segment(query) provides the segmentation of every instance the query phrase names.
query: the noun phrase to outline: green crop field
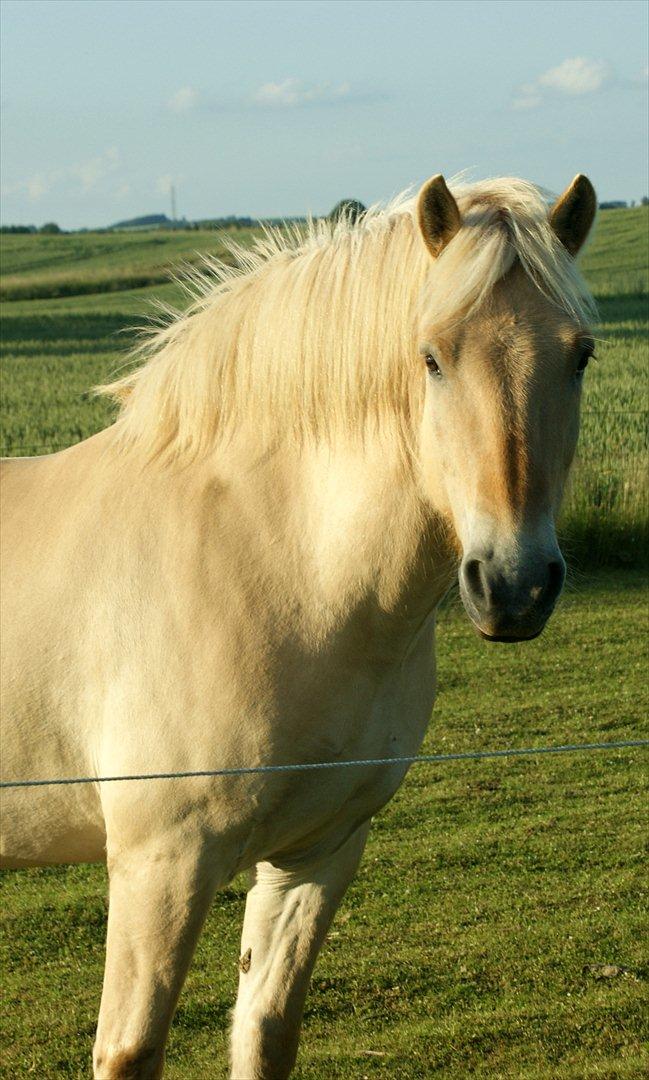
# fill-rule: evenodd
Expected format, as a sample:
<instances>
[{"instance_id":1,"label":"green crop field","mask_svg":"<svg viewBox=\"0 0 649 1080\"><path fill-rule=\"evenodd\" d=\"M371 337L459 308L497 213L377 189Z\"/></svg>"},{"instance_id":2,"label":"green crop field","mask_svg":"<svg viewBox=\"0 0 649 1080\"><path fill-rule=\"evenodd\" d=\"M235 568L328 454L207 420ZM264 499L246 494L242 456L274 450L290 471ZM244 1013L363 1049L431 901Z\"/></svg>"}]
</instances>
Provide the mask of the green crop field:
<instances>
[{"instance_id":1,"label":"green crop field","mask_svg":"<svg viewBox=\"0 0 649 1080\"><path fill-rule=\"evenodd\" d=\"M646 755L635 750L415 767L396 798L376 820L363 865L341 908L313 977L296 1076L300 1080L402 1080L486 1078L495 1080L639 1080L649 1074L646 927ZM646 558L647 286L647 209L603 213L582 265L601 305L598 357L587 373L581 448L560 530L574 566L566 594L546 633L534 643L503 647L478 642L453 597L443 606L439 630L439 699L423 752L648 737ZM3 238L3 434L5 452L69 444L100 429L112 418L107 403L87 393L117 369L153 297L180 303L177 286L159 283L167 265L221 245L215 233ZM100 994L106 914L106 872L98 866L6 872L2 887L2 1071L8 1077L87 1077ZM244 888L239 880L217 896L180 1004L169 1043L168 1076L174 1080L225 1077L228 1013L234 1002Z\"/></svg>"},{"instance_id":2,"label":"green crop field","mask_svg":"<svg viewBox=\"0 0 649 1080\"><path fill-rule=\"evenodd\" d=\"M183 264L194 263L204 254L224 256L223 237L230 235L246 244L253 231L235 229L230 234L211 231L189 231L167 232L159 231L46 235L35 236L23 234L3 236L2 253L2 277L0 281L0 300L32 300L120 291L166 283L170 272Z\"/></svg>"}]
</instances>

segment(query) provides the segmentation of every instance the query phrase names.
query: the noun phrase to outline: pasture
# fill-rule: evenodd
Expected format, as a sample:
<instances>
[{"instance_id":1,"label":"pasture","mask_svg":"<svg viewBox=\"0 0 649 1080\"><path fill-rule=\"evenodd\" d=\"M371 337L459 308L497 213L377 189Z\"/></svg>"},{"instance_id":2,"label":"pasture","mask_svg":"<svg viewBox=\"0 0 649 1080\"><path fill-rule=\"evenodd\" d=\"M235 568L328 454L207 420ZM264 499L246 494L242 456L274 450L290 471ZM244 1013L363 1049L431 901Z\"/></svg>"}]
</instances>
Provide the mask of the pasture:
<instances>
[{"instance_id":1,"label":"pasture","mask_svg":"<svg viewBox=\"0 0 649 1080\"><path fill-rule=\"evenodd\" d=\"M313 977L296 1076L301 1078L508 1077L524 1080L639 1078L648 1071L646 1004L648 972L642 932L646 898L643 851L647 791L641 751L415 767L396 798L377 819L360 872L343 903ZM425 752L634 738L647 732L646 566L646 346L641 337L646 305L645 267L647 210L605 213L582 264L601 305L599 360L588 370L581 454L561 527L567 553L579 567L549 628L539 641L507 648L480 643L451 597L439 618L439 697ZM109 406L86 392L113 372L150 298L180 302L176 285L123 288L158 280L165 263L220 242L213 233L150 237L140 234L108 251L109 237L8 237L3 266L11 284L3 307L4 345L3 445L10 454L27 447L65 445L97 431L110 420ZM106 909L103 868L73 867L7 873L3 885L3 1067L7 1076L86 1077L101 986ZM185 1080L224 1075L227 1014L234 1001L244 884L238 881L216 899L180 1004L169 1044L168 1075Z\"/></svg>"},{"instance_id":2,"label":"pasture","mask_svg":"<svg viewBox=\"0 0 649 1080\"><path fill-rule=\"evenodd\" d=\"M169 280L169 271L183 262L196 262L198 253L223 256L224 248L220 234L210 231L198 232L188 231L168 232L133 232L45 235L37 236L18 234L4 237L2 277L0 284L0 300L41 299L120 291L164 284ZM251 230L233 229L236 239L245 243L250 238Z\"/></svg>"}]
</instances>

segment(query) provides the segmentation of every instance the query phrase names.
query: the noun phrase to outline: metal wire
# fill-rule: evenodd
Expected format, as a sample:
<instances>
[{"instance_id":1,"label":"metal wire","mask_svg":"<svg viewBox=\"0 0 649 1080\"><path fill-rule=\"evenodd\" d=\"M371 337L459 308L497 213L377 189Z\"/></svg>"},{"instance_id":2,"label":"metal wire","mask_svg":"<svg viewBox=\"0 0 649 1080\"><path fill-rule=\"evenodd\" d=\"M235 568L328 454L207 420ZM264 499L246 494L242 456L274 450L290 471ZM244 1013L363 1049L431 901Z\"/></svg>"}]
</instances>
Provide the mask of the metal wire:
<instances>
[{"instance_id":1,"label":"metal wire","mask_svg":"<svg viewBox=\"0 0 649 1080\"><path fill-rule=\"evenodd\" d=\"M599 743L574 744L526 748L517 748L384 758L239 767L210 770L166 772L120 775L5 781L0 782L0 789L23 788L99 783L208 777L221 777L298 772L355 767L368 767L407 764L441 763L452 761L479 760L490 758L502 758L606 750L614 750L634 748L649 748L649 739L641 739Z\"/></svg>"}]
</instances>

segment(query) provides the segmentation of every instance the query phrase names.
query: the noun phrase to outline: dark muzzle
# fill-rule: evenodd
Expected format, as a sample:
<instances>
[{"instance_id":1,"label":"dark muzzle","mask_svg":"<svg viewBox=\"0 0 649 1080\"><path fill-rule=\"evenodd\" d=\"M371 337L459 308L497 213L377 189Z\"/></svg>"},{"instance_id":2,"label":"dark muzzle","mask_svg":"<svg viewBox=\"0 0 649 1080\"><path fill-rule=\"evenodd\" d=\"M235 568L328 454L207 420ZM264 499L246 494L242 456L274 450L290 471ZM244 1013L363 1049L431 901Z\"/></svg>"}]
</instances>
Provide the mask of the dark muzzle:
<instances>
[{"instance_id":1,"label":"dark muzzle","mask_svg":"<svg viewBox=\"0 0 649 1080\"><path fill-rule=\"evenodd\" d=\"M514 562L497 558L491 553L470 552L464 557L460 569L460 591L466 611L481 635L488 640L511 642L532 639L540 634L553 610L565 581L565 563L558 548L550 554L528 556L522 560Z\"/></svg>"}]
</instances>

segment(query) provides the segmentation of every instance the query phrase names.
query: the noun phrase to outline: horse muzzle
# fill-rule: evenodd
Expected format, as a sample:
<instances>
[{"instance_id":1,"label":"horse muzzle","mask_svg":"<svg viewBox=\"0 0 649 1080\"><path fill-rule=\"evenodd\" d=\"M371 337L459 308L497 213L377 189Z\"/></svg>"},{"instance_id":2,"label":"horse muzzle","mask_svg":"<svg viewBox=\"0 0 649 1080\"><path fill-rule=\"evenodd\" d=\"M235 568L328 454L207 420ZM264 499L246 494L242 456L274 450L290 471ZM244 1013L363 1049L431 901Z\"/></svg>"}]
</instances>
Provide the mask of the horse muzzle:
<instances>
[{"instance_id":1,"label":"horse muzzle","mask_svg":"<svg viewBox=\"0 0 649 1080\"><path fill-rule=\"evenodd\" d=\"M553 610L563 587L566 572L565 563L559 550L556 546L551 552L529 554L525 558L516 560L498 558L493 551L470 551L463 559L459 571L460 592L467 614L482 637L493 642L515 642L531 640L540 634Z\"/></svg>"}]
</instances>

